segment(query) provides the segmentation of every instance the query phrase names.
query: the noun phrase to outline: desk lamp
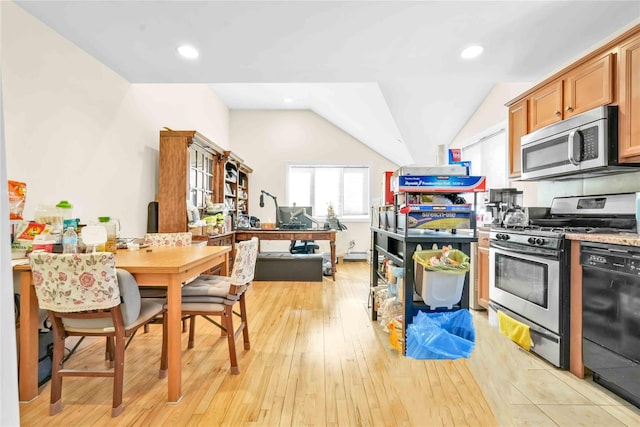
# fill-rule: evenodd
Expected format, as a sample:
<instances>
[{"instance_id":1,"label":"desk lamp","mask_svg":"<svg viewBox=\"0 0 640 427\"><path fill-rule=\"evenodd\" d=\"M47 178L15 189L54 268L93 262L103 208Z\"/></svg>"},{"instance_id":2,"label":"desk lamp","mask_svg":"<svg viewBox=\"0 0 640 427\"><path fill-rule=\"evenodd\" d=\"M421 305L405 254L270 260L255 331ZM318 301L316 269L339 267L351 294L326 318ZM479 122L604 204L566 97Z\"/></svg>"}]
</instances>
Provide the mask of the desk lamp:
<instances>
[{"instance_id":1,"label":"desk lamp","mask_svg":"<svg viewBox=\"0 0 640 427\"><path fill-rule=\"evenodd\" d=\"M281 221L279 217L279 210L277 201L277 197L263 190L261 190L260 201L259 203L260 207L264 207L264 195L271 197L274 201L276 213L276 226L278 229L281 225Z\"/></svg>"}]
</instances>

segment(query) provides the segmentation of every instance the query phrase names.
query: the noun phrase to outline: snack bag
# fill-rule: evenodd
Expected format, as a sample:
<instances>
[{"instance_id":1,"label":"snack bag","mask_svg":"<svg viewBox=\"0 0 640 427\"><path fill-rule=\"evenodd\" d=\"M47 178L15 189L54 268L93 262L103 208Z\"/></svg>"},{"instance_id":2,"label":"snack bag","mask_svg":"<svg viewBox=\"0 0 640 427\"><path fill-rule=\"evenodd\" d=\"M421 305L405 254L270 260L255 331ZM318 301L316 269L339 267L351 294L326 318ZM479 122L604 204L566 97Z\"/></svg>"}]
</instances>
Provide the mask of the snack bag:
<instances>
[{"instance_id":1,"label":"snack bag","mask_svg":"<svg viewBox=\"0 0 640 427\"><path fill-rule=\"evenodd\" d=\"M22 220L23 218L22 214L26 200L26 183L10 180L8 182L9 204L10 220Z\"/></svg>"},{"instance_id":2,"label":"snack bag","mask_svg":"<svg viewBox=\"0 0 640 427\"><path fill-rule=\"evenodd\" d=\"M35 237L43 232L46 228L46 224L42 224L26 221L21 221L16 226L14 239L12 243L12 249L15 250L31 251Z\"/></svg>"}]
</instances>

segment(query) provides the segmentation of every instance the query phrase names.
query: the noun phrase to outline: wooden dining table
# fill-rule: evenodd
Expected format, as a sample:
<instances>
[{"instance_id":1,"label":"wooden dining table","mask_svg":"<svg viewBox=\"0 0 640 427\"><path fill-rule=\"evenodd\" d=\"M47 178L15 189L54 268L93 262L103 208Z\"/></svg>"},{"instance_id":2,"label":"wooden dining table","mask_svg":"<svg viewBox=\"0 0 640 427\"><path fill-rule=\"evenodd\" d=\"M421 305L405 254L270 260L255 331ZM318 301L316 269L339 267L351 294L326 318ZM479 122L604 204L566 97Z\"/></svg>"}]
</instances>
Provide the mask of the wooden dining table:
<instances>
[{"instance_id":1,"label":"wooden dining table","mask_svg":"<svg viewBox=\"0 0 640 427\"><path fill-rule=\"evenodd\" d=\"M181 362L181 300L182 296L181 289L183 283L215 267L221 266L221 275L228 275L231 246L185 246L181 247L156 247L144 248L137 251L118 250L116 254L116 267L129 271L136 279L140 287L149 286L167 286L168 370L168 403L178 403L182 397ZM38 396L38 305L29 264L15 266L14 271L19 271L20 283L19 382L19 399L23 402L31 401Z\"/></svg>"}]
</instances>

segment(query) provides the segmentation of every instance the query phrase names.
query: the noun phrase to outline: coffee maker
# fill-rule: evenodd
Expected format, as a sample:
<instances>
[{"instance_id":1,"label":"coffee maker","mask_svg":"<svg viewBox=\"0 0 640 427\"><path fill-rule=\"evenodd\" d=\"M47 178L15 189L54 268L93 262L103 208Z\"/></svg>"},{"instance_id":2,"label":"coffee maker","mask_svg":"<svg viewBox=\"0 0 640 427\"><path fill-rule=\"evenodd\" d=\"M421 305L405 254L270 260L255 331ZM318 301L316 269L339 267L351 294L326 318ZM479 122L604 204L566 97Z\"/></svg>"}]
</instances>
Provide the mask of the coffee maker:
<instances>
[{"instance_id":1,"label":"coffee maker","mask_svg":"<svg viewBox=\"0 0 640 427\"><path fill-rule=\"evenodd\" d=\"M493 226L503 226L504 224L505 216L510 212L522 209L523 197L523 192L513 188L504 188L500 189L489 189L485 198L485 207L491 210L493 220L491 224Z\"/></svg>"}]
</instances>

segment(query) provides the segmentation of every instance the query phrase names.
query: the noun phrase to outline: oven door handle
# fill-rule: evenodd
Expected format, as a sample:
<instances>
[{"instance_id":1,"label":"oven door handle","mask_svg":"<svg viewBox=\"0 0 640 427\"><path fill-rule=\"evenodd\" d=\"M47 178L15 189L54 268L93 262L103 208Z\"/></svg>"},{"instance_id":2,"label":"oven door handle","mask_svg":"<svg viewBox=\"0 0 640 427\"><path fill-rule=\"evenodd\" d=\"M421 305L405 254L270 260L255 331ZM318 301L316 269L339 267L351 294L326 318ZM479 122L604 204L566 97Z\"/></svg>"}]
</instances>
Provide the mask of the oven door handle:
<instances>
[{"instance_id":1,"label":"oven door handle","mask_svg":"<svg viewBox=\"0 0 640 427\"><path fill-rule=\"evenodd\" d=\"M498 310L503 312L515 320L526 325L531 331L549 340L554 342L558 342L558 338L552 335L545 331L541 328L530 324L530 322L525 321L522 317L503 307L497 306L493 301L489 301L488 306L497 312ZM534 346L532 341L532 343L532 349Z\"/></svg>"},{"instance_id":2,"label":"oven door handle","mask_svg":"<svg viewBox=\"0 0 640 427\"><path fill-rule=\"evenodd\" d=\"M521 255L525 258L530 259L534 257L547 260L557 260L559 256L559 252L556 250L533 247L524 247L521 245L511 245L502 243L498 241L492 240L490 243L490 247L503 252L504 253L517 254Z\"/></svg>"},{"instance_id":3,"label":"oven door handle","mask_svg":"<svg viewBox=\"0 0 640 427\"><path fill-rule=\"evenodd\" d=\"M508 251L512 253L516 253L524 255L532 255L531 251L516 248L515 246L501 244L496 241L490 241L490 247L502 250L504 251Z\"/></svg>"},{"instance_id":4,"label":"oven door handle","mask_svg":"<svg viewBox=\"0 0 640 427\"><path fill-rule=\"evenodd\" d=\"M576 135L578 135L578 141L582 146L582 134L579 129L574 129L569 133L568 138L568 159L571 164L575 166L579 166L579 162L575 158L575 153Z\"/></svg>"}]
</instances>

